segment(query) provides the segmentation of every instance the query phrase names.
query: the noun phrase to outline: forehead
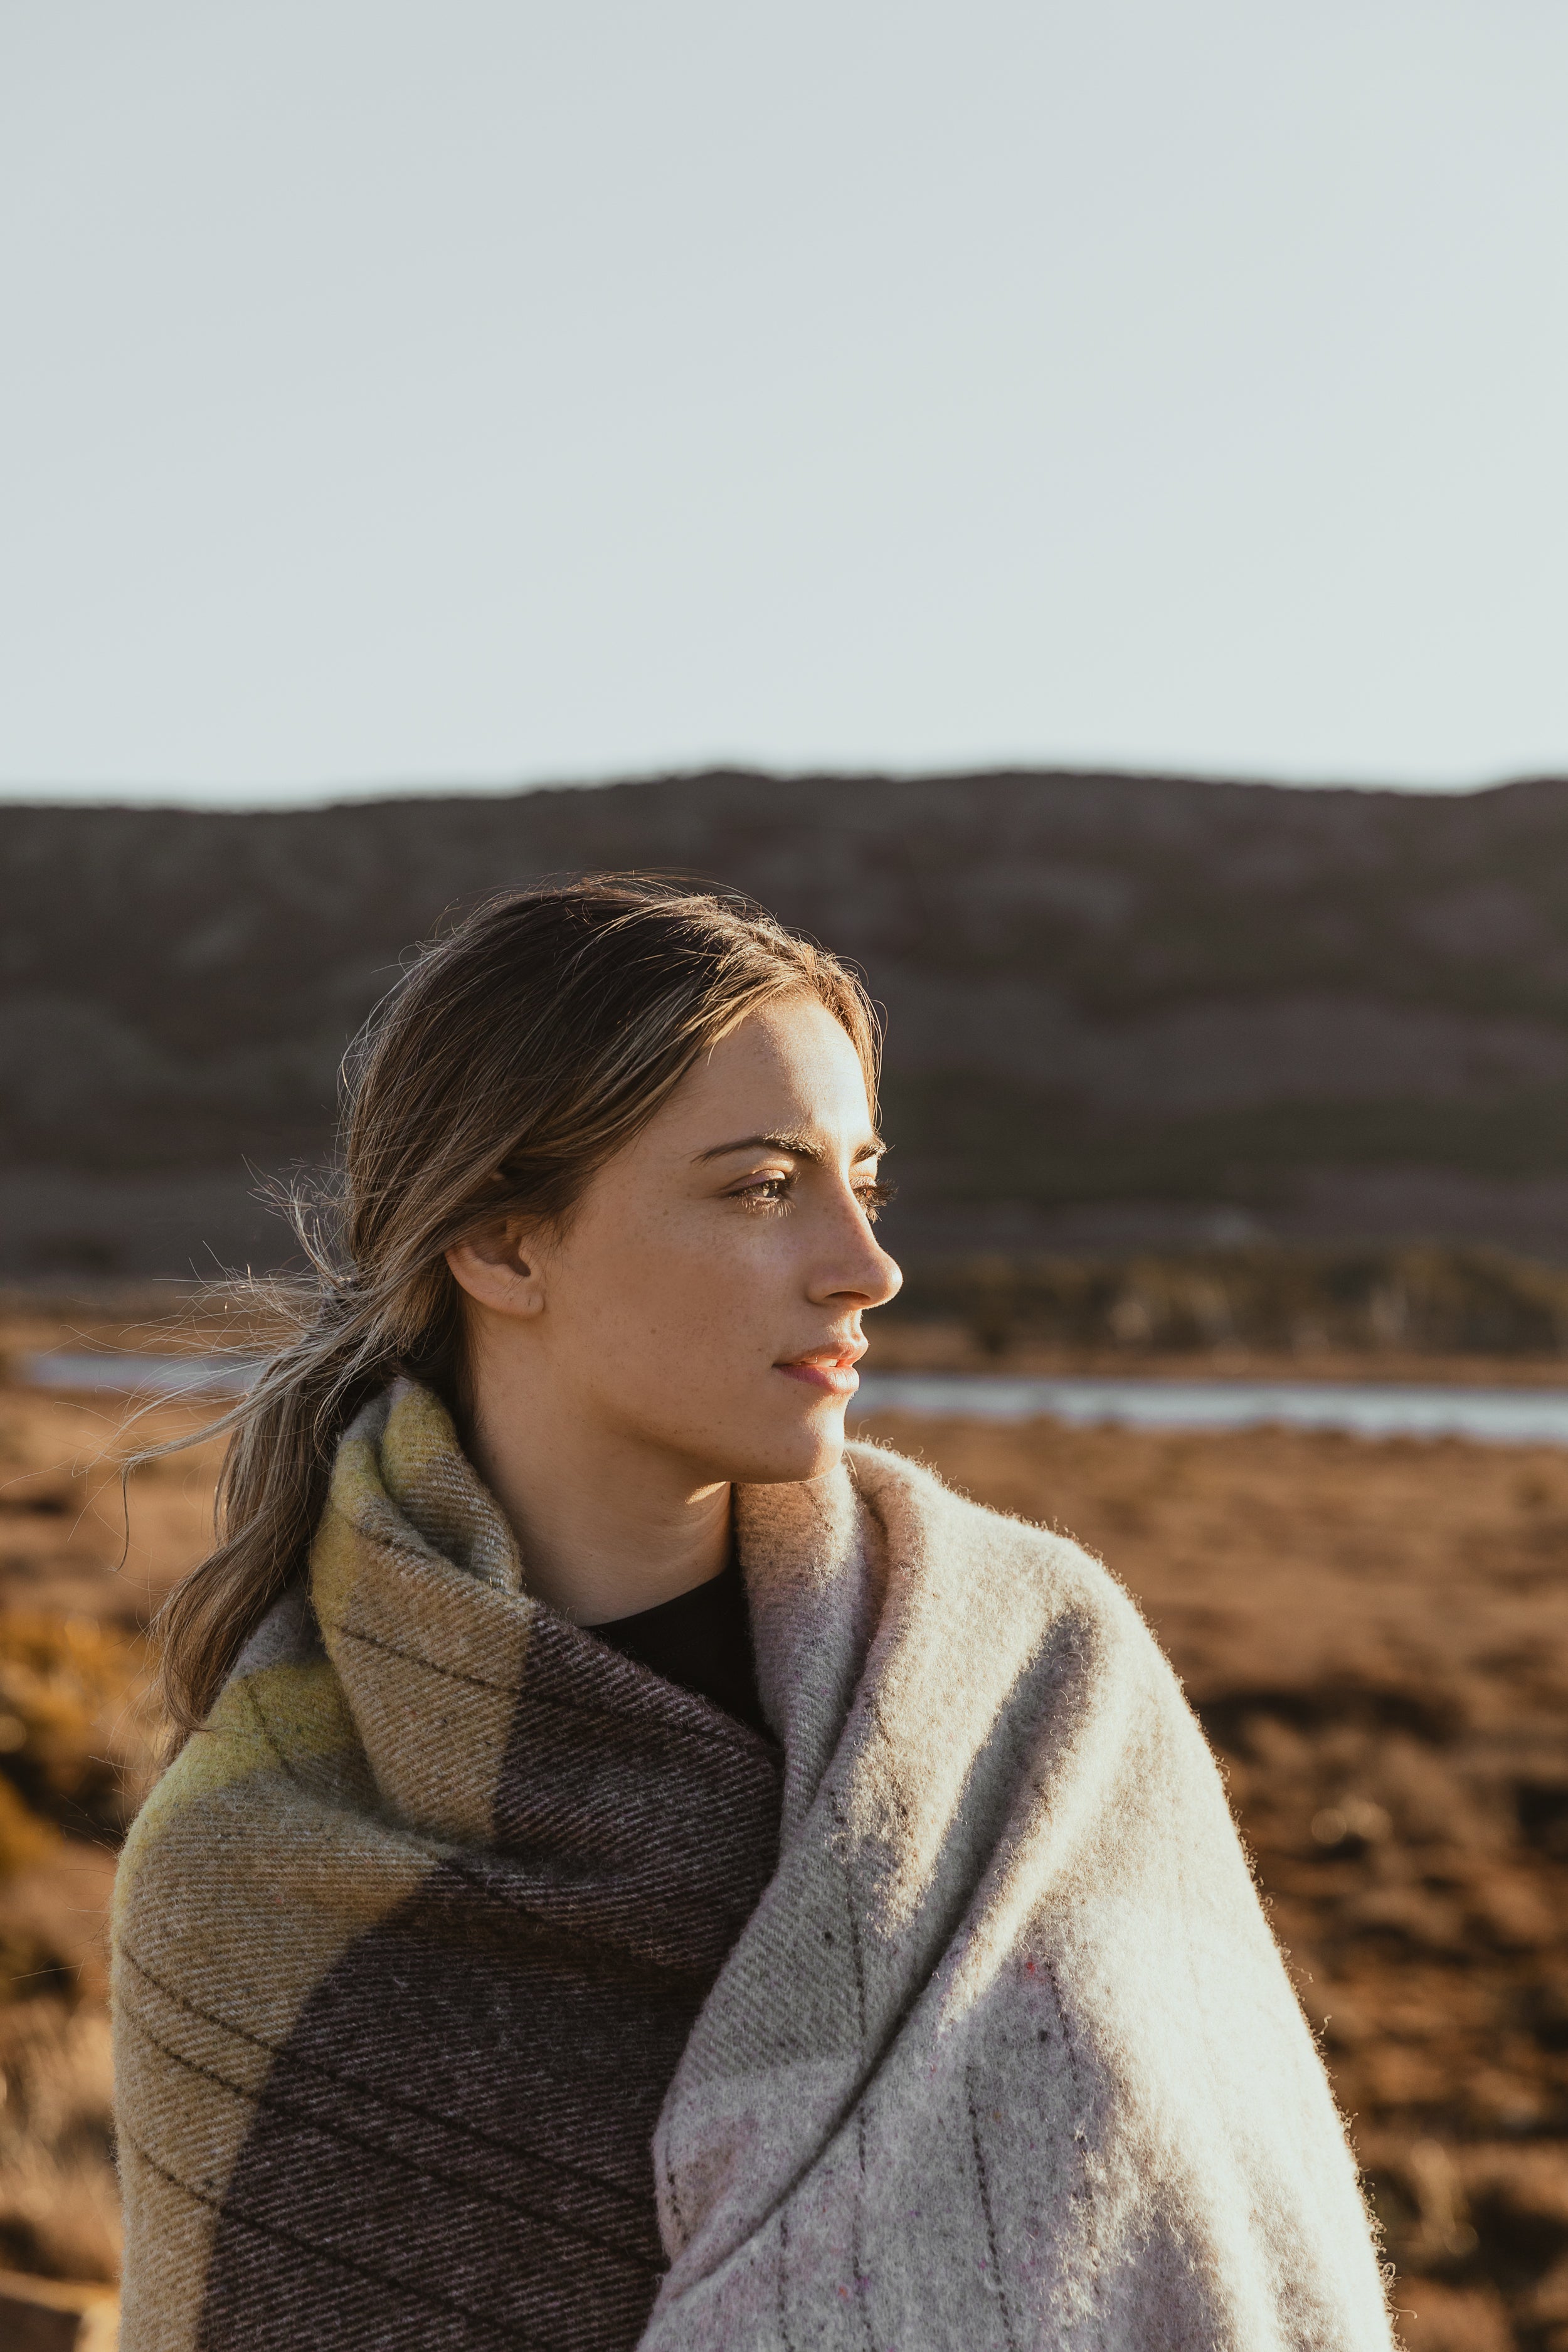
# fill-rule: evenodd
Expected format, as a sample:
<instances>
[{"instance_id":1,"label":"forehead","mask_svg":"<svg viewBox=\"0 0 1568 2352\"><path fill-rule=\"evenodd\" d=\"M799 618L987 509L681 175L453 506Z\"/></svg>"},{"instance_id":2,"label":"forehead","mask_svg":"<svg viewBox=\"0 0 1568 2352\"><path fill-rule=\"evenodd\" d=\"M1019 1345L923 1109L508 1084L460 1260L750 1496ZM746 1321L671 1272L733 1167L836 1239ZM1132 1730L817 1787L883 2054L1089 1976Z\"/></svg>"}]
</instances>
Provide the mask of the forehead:
<instances>
[{"instance_id":1,"label":"forehead","mask_svg":"<svg viewBox=\"0 0 1568 2352\"><path fill-rule=\"evenodd\" d=\"M665 1112L687 1132L717 1122L727 1136L790 1129L841 1139L852 1131L857 1142L871 1127L865 1076L855 1045L834 1015L815 997L801 995L775 1001L749 1014L699 1059L669 1098ZM704 1144L723 1139L717 1131Z\"/></svg>"}]
</instances>

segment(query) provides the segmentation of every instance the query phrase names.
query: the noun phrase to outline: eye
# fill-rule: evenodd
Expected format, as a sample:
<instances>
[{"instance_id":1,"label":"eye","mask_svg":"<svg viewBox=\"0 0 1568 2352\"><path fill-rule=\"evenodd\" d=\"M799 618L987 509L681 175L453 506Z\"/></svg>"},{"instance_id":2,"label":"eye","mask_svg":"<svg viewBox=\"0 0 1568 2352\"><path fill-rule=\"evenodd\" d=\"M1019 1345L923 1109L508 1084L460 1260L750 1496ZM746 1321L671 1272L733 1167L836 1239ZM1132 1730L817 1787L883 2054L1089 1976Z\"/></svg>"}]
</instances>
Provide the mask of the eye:
<instances>
[{"instance_id":1,"label":"eye","mask_svg":"<svg viewBox=\"0 0 1568 2352\"><path fill-rule=\"evenodd\" d=\"M897 1187L892 1181L879 1181L857 1187L857 1193L868 1222L875 1223L879 1213L896 1196Z\"/></svg>"},{"instance_id":2,"label":"eye","mask_svg":"<svg viewBox=\"0 0 1568 2352\"><path fill-rule=\"evenodd\" d=\"M793 1173L779 1173L770 1176L752 1179L731 1196L758 1208L776 1208L785 1205L796 1181Z\"/></svg>"}]
</instances>

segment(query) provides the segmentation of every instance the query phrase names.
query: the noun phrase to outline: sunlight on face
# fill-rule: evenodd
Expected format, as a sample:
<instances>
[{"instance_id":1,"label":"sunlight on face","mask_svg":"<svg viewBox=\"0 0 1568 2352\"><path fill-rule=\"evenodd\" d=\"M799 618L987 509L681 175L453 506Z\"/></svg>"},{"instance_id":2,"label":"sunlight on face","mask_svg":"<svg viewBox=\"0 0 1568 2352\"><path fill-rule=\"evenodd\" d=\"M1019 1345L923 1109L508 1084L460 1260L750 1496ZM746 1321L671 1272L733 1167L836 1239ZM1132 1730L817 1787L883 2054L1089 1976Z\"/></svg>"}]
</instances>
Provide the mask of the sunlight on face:
<instances>
[{"instance_id":1,"label":"sunlight on face","mask_svg":"<svg viewBox=\"0 0 1568 2352\"><path fill-rule=\"evenodd\" d=\"M860 1062L846 1032L816 999L802 995L776 1002L750 1015L693 1067L646 1129L593 1178L561 1241L540 1251L543 1306L533 1325L559 1393L613 1438L674 1453L699 1476L758 1483L815 1476L838 1459L865 1312L894 1297L902 1277L870 1230L880 1199L879 1156Z\"/></svg>"}]
</instances>

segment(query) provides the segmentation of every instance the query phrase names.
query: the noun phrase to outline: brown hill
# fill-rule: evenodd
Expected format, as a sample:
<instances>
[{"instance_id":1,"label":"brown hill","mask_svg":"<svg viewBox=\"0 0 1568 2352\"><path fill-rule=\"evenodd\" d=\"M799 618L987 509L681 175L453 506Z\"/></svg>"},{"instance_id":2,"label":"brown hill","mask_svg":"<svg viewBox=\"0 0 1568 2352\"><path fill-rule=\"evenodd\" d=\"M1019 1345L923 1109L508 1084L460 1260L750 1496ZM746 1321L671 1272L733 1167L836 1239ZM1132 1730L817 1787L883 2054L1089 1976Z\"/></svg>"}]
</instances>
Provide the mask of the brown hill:
<instances>
[{"instance_id":1,"label":"brown hill","mask_svg":"<svg viewBox=\"0 0 1568 2352\"><path fill-rule=\"evenodd\" d=\"M5 916L0 962L0 1273L34 1279L64 1274L177 1272L279 1248L247 1200L248 1173L316 1158L329 1136L340 1051L416 939L500 886L597 866L668 870L736 885L859 961L889 1013L888 1112L902 1198L889 1226L895 1248L1112 1248L1137 1244L1448 1236L1563 1255L1568 1201L1568 780L1540 780L1468 796L1296 788L1043 772L924 779L772 777L737 772L582 790L415 798L269 813L12 805L0 811Z\"/></svg>"}]
</instances>

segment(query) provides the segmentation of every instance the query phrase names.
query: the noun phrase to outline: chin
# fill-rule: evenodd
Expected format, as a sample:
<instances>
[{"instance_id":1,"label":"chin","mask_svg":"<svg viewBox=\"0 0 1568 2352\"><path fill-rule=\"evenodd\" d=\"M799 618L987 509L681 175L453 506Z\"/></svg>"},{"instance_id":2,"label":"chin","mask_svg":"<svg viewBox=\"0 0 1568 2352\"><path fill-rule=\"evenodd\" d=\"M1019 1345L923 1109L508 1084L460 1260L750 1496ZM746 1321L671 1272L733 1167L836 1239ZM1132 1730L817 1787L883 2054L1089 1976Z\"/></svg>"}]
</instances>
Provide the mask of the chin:
<instances>
[{"instance_id":1,"label":"chin","mask_svg":"<svg viewBox=\"0 0 1568 2352\"><path fill-rule=\"evenodd\" d=\"M721 1475L739 1486L798 1483L820 1476L836 1468L842 1459L846 1439L843 1413L841 1410L806 1419L790 1429L758 1432L753 1442L736 1446L732 1462Z\"/></svg>"}]
</instances>

